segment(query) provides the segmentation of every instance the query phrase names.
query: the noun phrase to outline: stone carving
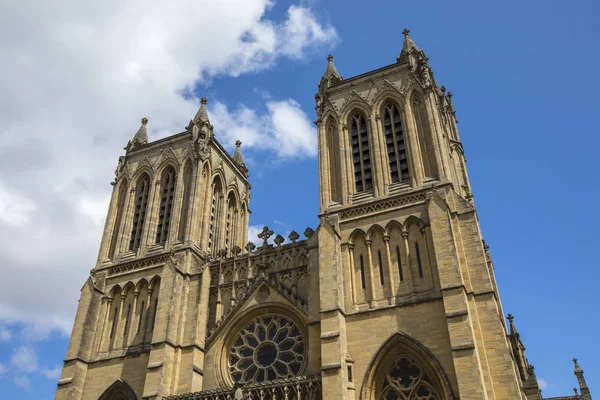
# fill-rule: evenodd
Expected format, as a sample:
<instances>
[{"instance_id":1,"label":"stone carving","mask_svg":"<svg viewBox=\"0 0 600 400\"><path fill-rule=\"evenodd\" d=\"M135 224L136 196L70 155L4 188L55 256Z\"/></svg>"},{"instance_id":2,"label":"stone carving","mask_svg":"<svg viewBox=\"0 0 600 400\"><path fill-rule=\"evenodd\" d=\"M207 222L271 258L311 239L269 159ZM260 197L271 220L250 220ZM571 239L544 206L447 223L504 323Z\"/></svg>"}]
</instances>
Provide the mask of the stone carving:
<instances>
[{"instance_id":1,"label":"stone carving","mask_svg":"<svg viewBox=\"0 0 600 400\"><path fill-rule=\"evenodd\" d=\"M268 243L268 239L275 233L266 226L264 226L262 232L257 235L259 239L263 239L263 244L262 249L265 249L269 247Z\"/></svg>"},{"instance_id":2,"label":"stone carving","mask_svg":"<svg viewBox=\"0 0 600 400\"><path fill-rule=\"evenodd\" d=\"M298 233L293 230L292 231L288 237L293 244L296 244L297 239L300 237Z\"/></svg>"},{"instance_id":3,"label":"stone carving","mask_svg":"<svg viewBox=\"0 0 600 400\"><path fill-rule=\"evenodd\" d=\"M417 203L421 201L425 201L427 197L425 193L418 193L383 201L348 210L341 213L341 218L342 220L360 216L400 206Z\"/></svg>"},{"instance_id":4,"label":"stone carving","mask_svg":"<svg viewBox=\"0 0 600 400\"><path fill-rule=\"evenodd\" d=\"M309 227L308 226L304 232L305 238L306 236L308 240L309 239L313 236L314 232L315 231L311 228Z\"/></svg>"},{"instance_id":5,"label":"stone carving","mask_svg":"<svg viewBox=\"0 0 600 400\"><path fill-rule=\"evenodd\" d=\"M274 240L274 241L278 248L279 247L280 247L283 242L285 241L284 237L279 234L277 234L277 235Z\"/></svg>"}]
</instances>

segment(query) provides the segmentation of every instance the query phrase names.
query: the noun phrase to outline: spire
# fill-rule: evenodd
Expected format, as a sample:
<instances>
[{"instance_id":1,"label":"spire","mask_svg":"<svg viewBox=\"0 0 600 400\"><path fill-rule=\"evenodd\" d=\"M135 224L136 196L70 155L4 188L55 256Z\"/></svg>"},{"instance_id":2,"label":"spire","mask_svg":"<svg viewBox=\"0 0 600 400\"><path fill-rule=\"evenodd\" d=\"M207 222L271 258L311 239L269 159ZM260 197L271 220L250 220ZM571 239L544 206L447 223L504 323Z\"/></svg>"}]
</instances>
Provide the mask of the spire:
<instances>
[{"instance_id":1,"label":"spire","mask_svg":"<svg viewBox=\"0 0 600 400\"><path fill-rule=\"evenodd\" d=\"M207 101L208 101L206 97L202 97L201 100L201 104L200 108L196 114L194 118L193 122L198 122L198 121L202 122L206 122L210 119L208 119L208 115L206 107Z\"/></svg>"},{"instance_id":2,"label":"spire","mask_svg":"<svg viewBox=\"0 0 600 400\"><path fill-rule=\"evenodd\" d=\"M583 398L586 399L591 399L590 395L590 391L588 387L587 386L584 376L584 372L580 367L576 358L573 358L574 368L575 366L574 373L577 378L580 387L580 391Z\"/></svg>"},{"instance_id":3,"label":"spire","mask_svg":"<svg viewBox=\"0 0 600 400\"><path fill-rule=\"evenodd\" d=\"M245 164L241 151L241 146L242 142L239 140L235 141L236 148L232 157L233 160L238 167L245 173L246 177L248 176L248 169Z\"/></svg>"},{"instance_id":4,"label":"spire","mask_svg":"<svg viewBox=\"0 0 600 400\"><path fill-rule=\"evenodd\" d=\"M406 28L403 31L404 39L401 52L397 58L397 62L401 63L409 61L414 70L417 66L417 61L425 57L412 40L409 35L410 30ZM418 52L420 54L414 54Z\"/></svg>"},{"instance_id":5,"label":"spire","mask_svg":"<svg viewBox=\"0 0 600 400\"><path fill-rule=\"evenodd\" d=\"M402 32L404 36L404 40L402 48L402 52L407 52L413 49L417 50L418 52L418 48L412 40L409 35L410 31L407 27Z\"/></svg>"},{"instance_id":6,"label":"spire","mask_svg":"<svg viewBox=\"0 0 600 400\"><path fill-rule=\"evenodd\" d=\"M147 130L146 126L148 122L148 118L144 117L141 121L141 126L137 132L134 136L132 140L130 140L125 148L126 152L127 151L148 143L148 139Z\"/></svg>"},{"instance_id":7,"label":"spire","mask_svg":"<svg viewBox=\"0 0 600 400\"><path fill-rule=\"evenodd\" d=\"M323 78L328 79L332 77L334 77L341 80L342 78L338 71L337 70L333 62L334 56L330 54L327 58L328 62Z\"/></svg>"}]
</instances>

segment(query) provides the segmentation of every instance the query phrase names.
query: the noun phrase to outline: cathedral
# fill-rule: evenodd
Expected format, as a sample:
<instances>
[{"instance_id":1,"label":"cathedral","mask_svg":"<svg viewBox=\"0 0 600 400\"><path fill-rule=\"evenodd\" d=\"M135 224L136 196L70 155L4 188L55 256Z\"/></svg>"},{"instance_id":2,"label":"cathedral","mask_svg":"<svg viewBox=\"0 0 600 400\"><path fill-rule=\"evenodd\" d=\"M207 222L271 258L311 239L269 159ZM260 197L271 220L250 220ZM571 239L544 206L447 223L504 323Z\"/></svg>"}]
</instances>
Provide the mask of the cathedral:
<instances>
[{"instance_id":1,"label":"cathedral","mask_svg":"<svg viewBox=\"0 0 600 400\"><path fill-rule=\"evenodd\" d=\"M342 78L330 56L315 97L320 191L319 225L299 233L292 231L286 239L265 226L257 238L248 238L250 183L239 140L232 156L218 141L219 126L213 131L204 97L198 111L183 132L148 143L146 117L119 159L97 262L83 287L55 400L223 400L227 399L468 400L543 400L533 366L527 361L524 344L510 313L505 320L489 249L481 234L450 92L437 84L425 54L404 30L404 43L395 63L351 78ZM579 387L572 395L554 399L592 400L581 369L574 358L574 371Z\"/></svg>"}]
</instances>

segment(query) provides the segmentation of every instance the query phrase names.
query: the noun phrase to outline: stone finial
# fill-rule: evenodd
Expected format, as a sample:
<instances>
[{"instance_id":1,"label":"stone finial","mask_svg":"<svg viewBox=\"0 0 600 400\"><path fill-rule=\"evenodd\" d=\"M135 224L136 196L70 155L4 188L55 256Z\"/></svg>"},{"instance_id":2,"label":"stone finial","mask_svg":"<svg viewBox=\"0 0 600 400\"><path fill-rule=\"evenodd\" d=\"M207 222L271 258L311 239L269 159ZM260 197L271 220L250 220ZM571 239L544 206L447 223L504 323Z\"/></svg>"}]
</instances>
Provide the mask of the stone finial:
<instances>
[{"instance_id":1,"label":"stone finial","mask_svg":"<svg viewBox=\"0 0 600 400\"><path fill-rule=\"evenodd\" d=\"M441 86L441 87L440 89L443 94L444 92L445 94L446 90L445 86Z\"/></svg>"},{"instance_id":2,"label":"stone finial","mask_svg":"<svg viewBox=\"0 0 600 400\"><path fill-rule=\"evenodd\" d=\"M269 238L275 233L266 226L264 226L262 231L257 235L259 239L262 239L263 241L263 248L267 248L268 246L268 238Z\"/></svg>"},{"instance_id":3,"label":"stone finial","mask_svg":"<svg viewBox=\"0 0 600 400\"><path fill-rule=\"evenodd\" d=\"M573 391L576 397L577 396L579 395L578 392L577 388L573 388Z\"/></svg>"},{"instance_id":4,"label":"stone finial","mask_svg":"<svg viewBox=\"0 0 600 400\"><path fill-rule=\"evenodd\" d=\"M512 314L508 314L507 318L511 324L512 322L513 324L514 316Z\"/></svg>"},{"instance_id":5,"label":"stone finial","mask_svg":"<svg viewBox=\"0 0 600 400\"><path fill-rule=\"evenodd\" d=\"M134 136L132 140L130 140L125 148L126 152L127 151L148 143L148 139L147 130L146 126L148 122L148 118L144 117L141 121L141 125L139 129Z\"/></svg>"},{"instance_id":6,"label":"stone finial","mask_svg":"<svg viewBox=\"0 0 600 400\"><path fill-rule=\"evenodd\" d=\"M201 100L201 105L193 120L193 122L208 122L209 120L206 105L208 101L206 97L202 97Z\"/></svg>"},{"instance_id":7,"label":"stone finial","mask_svg":"<svg viewBox=\"0 0 600 400\"><path fill-rule=\"evenodd\" d=\"M309 227L308 226L304 232L304 234L309 240L312 237L315 231L311 228Z\"/></svg>"},{"instance_id":8,"label":"stone finial","mask_svg":"<svg viewBox=\"0 0 600 400\"><path fill-rule=\"evenodd\" d=\"M416 51L420 50L418 48L412 40L409 34L410 30L406 27L403 31L404 39L400 56L399 55L398 60L402 57L402 53L407 53L412 50L416 50Z\"/></svg>"},{"instance_id":9,"label":"stone finial","mask_svg":"<svg viewBox=\"0 0 600 400\"><path fill-rule=\"evenodd\" d=\"M247 177L248 175L248 169L246 165L245 164L241 151L241 146L242 142L240 140L236 140L235 144L236 146L234 153L232 157L233 160L236 165L244 172Z\"/></svg>"},{"instance_id":10,"label":"stone finial","mask_svg":"<svg viewBox=\"0 0 600 400\"><path fill-rule=\"evenodd\" d=\"M232 253L237 256L240 252L241 254L242 249L238 246L237 245L232 248Z\"/></svg>"},{"instance_id":11,"label":"stone finial","mask_svg":"<svg viewBox=\"0 0 600 400\"><path fill-rule=\"evenodd\" d=\"M292 231L288 237L293 244L295 244L298 239L299 239L300 235L296 232L292 230Z\"/></svg>"},{"instance_id":12,"label":"stone finial","mask_svg":"<svg viewBox=\"0 0 600 400\"><path fill-rule=\"evenodd\" d=\"M274 240L278 248L285 240L284 237L279 234L277 234Z\"/></svg>"},{"instance_id":13,"label":"stone finial","mask_svg":"<svg viewBox=\"0 0 600 400\"><path fill-rule=\"evenodd\" d=\"M572 360L574 364L575 368L575 372L577 373L578 372L583 372L579 365L578 364L578 360L575 358L572 359Z\"/></svg>"},{"instance_id":14,"label":"stone finial","mask_svg":"<svg viewBox=\"0 0 600 400\"><path fill-rule=\"evenodd\" d=\"M249 241L245 247L245 249L249 252L247 253L251 253L256 247L256 246L253 242Z\"/></svg>"},{"instance_id":15,"label":"stone finial","mask_svg":"<svg viewBox=\"0 0 600 400\"><path fill-rule=\"evenodd\" d=\"M334 57L330 54L327 58L328 63L325 72L323 76L323 78L328 79L332 77L336 78L341 80L342 78L338 71L337 70L333 62Z\"/></svg>"},{"instance_id":16,"label":"stone finial","mask_svg":"<svg viewBox=\"0 0 600 400\"><path fill-rule=\"evenodd\" d=\"M405 36L408 36L410 32L411 31L407 28L404 28L403 32L401 33Z\"/></svg>"}]
</instances>

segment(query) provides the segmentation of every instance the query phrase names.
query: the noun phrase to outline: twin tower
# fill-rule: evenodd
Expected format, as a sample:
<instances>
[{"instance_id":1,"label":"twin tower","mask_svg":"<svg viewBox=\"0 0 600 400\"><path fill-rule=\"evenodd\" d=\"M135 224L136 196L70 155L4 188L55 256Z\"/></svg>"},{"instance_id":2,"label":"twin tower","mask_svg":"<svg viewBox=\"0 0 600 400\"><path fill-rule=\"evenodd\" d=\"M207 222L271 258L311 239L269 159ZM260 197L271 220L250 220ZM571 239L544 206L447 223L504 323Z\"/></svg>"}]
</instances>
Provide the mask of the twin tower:
<instances>
[{"instance_id":1,"label":"twin tower","mask_svg":"<svg viewBox=\"0 0 600 400\"><path fill-rule=\"evenodd\" d=\"M316 230L306 228L303 238L293 230L287 239L266 227L260 232L261 246L248 241L250 185L239 142L232 156L218 143L206 110L206 98L184 132L148 143L146 118L120 158L97 264L83 287L56 400L224 399L362 399L366 400L485 399L542 399L533 367L529 365L512 318L507 326L498 294L491 257L480 231L450 92L437 85L427 59L405 30L402 51L395 64L344 80L330 57L316 97L320 193L320 223ZM579 366L581 393L572 399L592 399Z\"/></svg>"}]
</instances>

